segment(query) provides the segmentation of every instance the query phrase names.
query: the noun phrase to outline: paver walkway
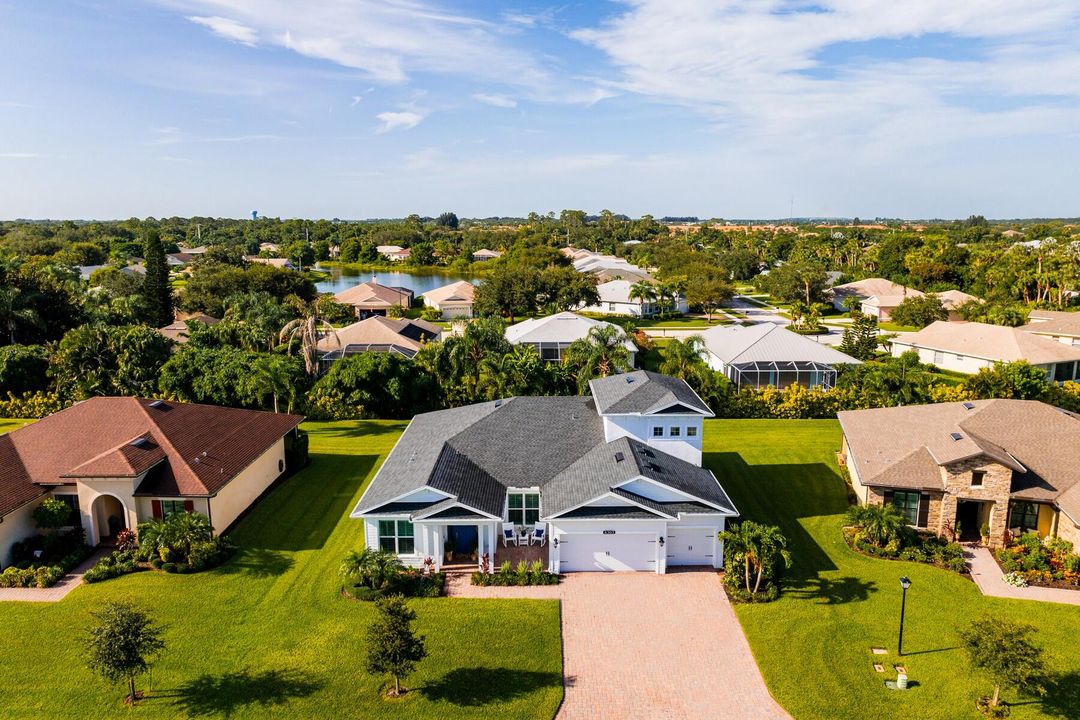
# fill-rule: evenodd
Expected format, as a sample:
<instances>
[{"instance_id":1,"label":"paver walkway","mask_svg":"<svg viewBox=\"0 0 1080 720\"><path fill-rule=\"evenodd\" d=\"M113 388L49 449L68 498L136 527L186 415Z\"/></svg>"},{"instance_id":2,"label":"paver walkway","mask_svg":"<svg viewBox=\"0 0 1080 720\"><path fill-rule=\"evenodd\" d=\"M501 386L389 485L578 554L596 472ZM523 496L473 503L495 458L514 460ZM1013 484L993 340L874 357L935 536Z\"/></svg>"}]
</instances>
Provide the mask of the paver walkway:
<instances>
[{"instance_id":1,"label":"paver walkway","mask_svg":"<svg viewBox=\"0 0 1080 720\"><path fill-rule=\"evenodd\" d=\"M85 561L65 576L56 584L48 588L0 588L0 601L55 602L60 600L82 583L82 575L97 563L105 551L98 551L93 554Z\"/></svg>"},{"instance_id":2,"label":"paver walkway","mask_svg":"<svg viewBox=\"0 0 1080 720\"><path fill-rule=\"evenodd\" d=\"M1080 605L1080 590L1071 590L1056 588L1035 587L1017 588L1003 581L1003 573L992 555L990 550L984 547L965 547L965 554L970 566L972 577L984 595L998 597L1031 600L1076 605Z\"/></svg>"},{"instance_id":3,"label":"paver walkway","mask_svg":"<svg viewBox=\"0 0 1080 720\"><path fill-rule=\"evenodd\" d=\"M517 597L561 599L565 696L558 720L646 720L680 720L687 718L718 720L790 718L768 692L734 612L714 571L687 571L658 575L650 573L576 573L566 576L558 587L480 588L469 585L467 577L450 579L449 594L461 597Z\"/></svg>"}]
</instances>

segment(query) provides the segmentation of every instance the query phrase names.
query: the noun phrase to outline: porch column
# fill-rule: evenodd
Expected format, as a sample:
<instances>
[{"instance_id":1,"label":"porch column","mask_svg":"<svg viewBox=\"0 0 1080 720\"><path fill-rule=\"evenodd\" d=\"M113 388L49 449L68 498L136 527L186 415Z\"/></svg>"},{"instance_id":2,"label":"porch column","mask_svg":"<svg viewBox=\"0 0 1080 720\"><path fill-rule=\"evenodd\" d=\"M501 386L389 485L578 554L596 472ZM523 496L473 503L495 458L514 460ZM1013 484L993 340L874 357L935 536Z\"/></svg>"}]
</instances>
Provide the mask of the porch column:
<instances>
[{"instance_id":1,"label":"porch column","mask_svg":"<svg viewBox=\"0 0 1080 720\"><path fill-rule=\"evenodd\" d=\"M477 569L479 570L482 566L483 560L483 556L486 551L486 537L485 526L478 524L477 529L477 539L478 543L477 552Z\"/></svg>"}]
</instances>

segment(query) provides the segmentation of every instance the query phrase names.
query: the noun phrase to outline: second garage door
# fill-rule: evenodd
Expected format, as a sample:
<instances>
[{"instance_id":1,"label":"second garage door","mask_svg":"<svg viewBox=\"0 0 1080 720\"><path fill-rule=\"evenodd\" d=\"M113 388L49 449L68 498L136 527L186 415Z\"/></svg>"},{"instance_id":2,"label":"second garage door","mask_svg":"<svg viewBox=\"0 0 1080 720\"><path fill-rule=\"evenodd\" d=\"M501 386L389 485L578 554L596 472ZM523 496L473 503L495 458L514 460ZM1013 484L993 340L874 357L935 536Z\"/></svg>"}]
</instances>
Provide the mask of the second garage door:
<instances>
[{"instance_id":1,"label":"second garage door","mask_svg":"<svg viewBox=\"0 0 1080 720\"><path fill-rule=\"evenodd\" d=\"M714 550L716 546L715 539L717 535L717 529L704 527L698 528L691 528L670 528L665 549L667 553L667 564L671 566L700 565L713 565Z\"/></svg>"},{"instance_id":2,"label":"second garage door","mask_svg":"<svg viewBox=\"0 0 1080 720\"><path fill-rule=\"evenodd\" d=\"M588 533L562 534L559 546L561 572L590 571L656 571L655 558L656 547L655 536L650 533L622 533L610 534Z\"/></svg>"}]
</instances>

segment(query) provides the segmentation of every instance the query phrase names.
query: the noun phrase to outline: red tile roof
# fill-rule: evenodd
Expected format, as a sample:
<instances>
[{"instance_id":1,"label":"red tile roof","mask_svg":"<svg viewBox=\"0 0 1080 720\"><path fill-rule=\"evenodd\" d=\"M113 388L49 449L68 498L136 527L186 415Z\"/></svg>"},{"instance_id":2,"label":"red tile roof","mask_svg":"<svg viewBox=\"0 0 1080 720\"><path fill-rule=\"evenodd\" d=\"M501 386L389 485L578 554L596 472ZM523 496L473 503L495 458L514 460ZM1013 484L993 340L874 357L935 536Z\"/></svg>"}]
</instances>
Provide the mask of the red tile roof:
<instances>
[{"instance_id":1,"label":"red tile roof","mask_svg":"<svg viewBox=\"0 0 1080 720\"><path fill-rule=\"evenodd\" d=\"M0 437L0 517L48 492L49 485L67 484L84 477L136 477L149 469L136 494L212 496L304 419L300 416L195 404L174 403L124 397L99 397L85 401Z\"/></svg>"}]
</instances>

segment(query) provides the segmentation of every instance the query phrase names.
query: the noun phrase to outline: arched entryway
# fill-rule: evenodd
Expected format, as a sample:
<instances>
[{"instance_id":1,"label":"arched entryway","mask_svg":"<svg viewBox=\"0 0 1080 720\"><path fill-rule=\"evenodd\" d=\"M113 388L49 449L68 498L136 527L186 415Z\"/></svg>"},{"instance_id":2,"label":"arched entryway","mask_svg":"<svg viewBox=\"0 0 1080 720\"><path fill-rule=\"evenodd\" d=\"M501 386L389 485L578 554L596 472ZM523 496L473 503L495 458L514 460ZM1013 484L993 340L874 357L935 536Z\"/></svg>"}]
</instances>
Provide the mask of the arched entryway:
<instances>
[{"instance_id":1,"label":"arched entryway","mask_svg":"<svg viewBox=\"0 0 1080 720\"><path fill-rule=\"evenodd\" d=\"M97 537L90 540L108 544L114 541L118 533L127 527L126 517L127 513L124 504L114 496L106 494L101 494L93 501L91 510L94 521L94 527Z\"/></svg>"}]
</instances>

